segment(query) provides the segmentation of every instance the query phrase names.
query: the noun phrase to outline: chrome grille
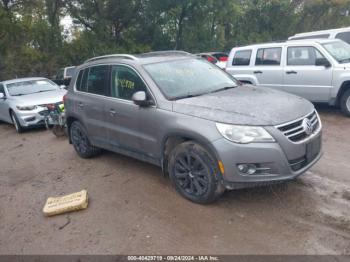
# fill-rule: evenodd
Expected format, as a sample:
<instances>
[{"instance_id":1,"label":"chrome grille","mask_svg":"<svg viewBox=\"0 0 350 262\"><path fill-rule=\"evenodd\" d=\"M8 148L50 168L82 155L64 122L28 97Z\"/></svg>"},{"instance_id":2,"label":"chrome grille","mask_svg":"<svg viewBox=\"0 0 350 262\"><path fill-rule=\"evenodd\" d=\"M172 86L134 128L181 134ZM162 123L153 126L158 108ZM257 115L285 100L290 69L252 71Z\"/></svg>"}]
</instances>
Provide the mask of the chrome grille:
<instances>
[{"instance_id":1,"label":"chrome grille","mask_svg":"<svg viewBox=\"0 0 350 262\"><path fill-rule=\"evenodd\" d=\"M313 112L306 116L302 118L295 121L277 126L277 130L278 128L287 138L293 142L301 142L307 139L314 134L318 132L321 126L320 121L318 115L316 111L313 111ZM303 122L305 119L309 119L311 123L311 133L308 133L304 126L303 127Z\"/></svg>"}]
</instances>

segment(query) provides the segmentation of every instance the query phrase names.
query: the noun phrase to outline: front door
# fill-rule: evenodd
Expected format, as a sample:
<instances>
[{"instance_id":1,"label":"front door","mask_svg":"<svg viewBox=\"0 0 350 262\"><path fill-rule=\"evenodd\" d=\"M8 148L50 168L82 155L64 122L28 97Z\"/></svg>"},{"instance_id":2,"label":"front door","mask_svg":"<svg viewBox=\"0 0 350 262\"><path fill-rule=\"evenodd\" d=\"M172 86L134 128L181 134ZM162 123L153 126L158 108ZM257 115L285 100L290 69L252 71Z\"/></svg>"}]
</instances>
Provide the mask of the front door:
<instances>
[{"instance_id":1,"label":"front door","mask_svg":"<svg viewBox=\"0 0 350 262\"><path fill-rule=\"evenodd\" d=\"M147 146L155 144L157 142L153 135L145 132L144 126L152 123L147 122L148 116L152 115L157 110L155 106L141 107L133 103L132 96L135 92L144 91L149 95L149 92L144 82L135 70L129 66L121 65L114 65L111 69L111 84L110 99L107 100L105 104L106 112L106 125L109 142L112 148L116 148L133 152L138 155L143 155L150 158L154 157L156 153L153 149L156 146Z\"/></svg>"},{"instance_id":2,"label":"front door","mask_svg":"<svg viewBox=\"0 0 350 262\"><path fill-rule=\"evenodd\" d=\"M287 63L284 69L284 88L286 92L292 93L314 102L328 102L332 86L332 67L317 66L317 59L326 59L315 47L307 46L304 47L296 46L294 47L288 47L287 54Z\"/></svg>"}]
</instances>

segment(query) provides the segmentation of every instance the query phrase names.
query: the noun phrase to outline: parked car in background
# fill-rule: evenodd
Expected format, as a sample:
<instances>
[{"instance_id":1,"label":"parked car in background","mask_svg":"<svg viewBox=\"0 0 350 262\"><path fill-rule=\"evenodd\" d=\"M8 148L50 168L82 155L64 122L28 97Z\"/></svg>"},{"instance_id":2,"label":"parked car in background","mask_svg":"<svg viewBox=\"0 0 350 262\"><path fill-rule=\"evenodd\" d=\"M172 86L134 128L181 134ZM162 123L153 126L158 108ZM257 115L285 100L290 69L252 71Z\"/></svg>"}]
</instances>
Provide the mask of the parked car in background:
<instances>
[{"instance_id":1,"label":"parked car in background","mask_svg":"<svg viewBox=\"0 0 350 262\"><path fill-rule=\"evenodd\" d=\"M209 52L207 53L203 53L197 54L197 55L206 59L210 62L218 66L223 69L224 68L225 68L228 57L228 54L223 52Z\"/></svg>"},{"instance_id":2,"label":"parked car in background","mask_svg":"<svg viewBox=\"0 0 350 262\"><path fill-rule=\"evenodd\" d=\"M346 27L344 28L334 29L318 31L302 33L297 34L293 36L289 37L289 40L294 40L315 39L339 39L344 41L350 44L350 27Z\"/></svg>"},{"instance_id":3,"label":"parked car in background","mask_svg":"<svg viewBox=\"0 0 350 262\"><path fill-rule=\"evenodd\" d=\"M74 75L75 69L77 67L73 66L68 66L70 67L61 68L53 78L52 81L61 86L63 85L65 86L69 86L70 81L73 75Z\"/></svg>"},{"instance_id":4,"label":"parked car in background","mask_svg":"<svg viewBox=\"0 0 350 262\"><path fill-rule=\"evenodd\" d=\"M66 93L66 90L61 88L50 80L45 78L20 78L22 79L17 79L0 82L0 120L9 123L13 123L18 133L21 133L25 128L34 126L45 125L44 119L46 114L48 113L48 105L57 103L61 101Z\"/></svg>"},{"instance_id":5,"label":"parked car in background","mask_svg":"<svg viewBox=\"0 0 350 262\"><path fill-rule=\"evenodd\" d=\"M84 158L92 157L102 148L123 154L161 166L164 173L169 175L176 189L183 197L198 203L207 203L213 201L222 194L225 189L233 189L291 180L302 174L321 158L321 122L313 105L305 99L283 92L240 85L233 77L214 65L193 55L183 52L153 52L141 55L115 55L93 58L78 67L65 99L65 104L69 139L78 154Z\"/></svg>"},{"instance_id":6,"label":"parked car in background","mask_svg":"<svg viewBox=\"0 0 350 262\"><path fill-rule=\"evenodd\" d=\"M336 40L321 39L317 40L297 40L275 43L260 44L242 47L233 48L230 54L226 69L226 71L242 82L260 86L268 87L295 94L314 102L328 103L330 105L339 105L346 115L350 116L350 45L341 40Z\"/></svg>"}]
</instances>

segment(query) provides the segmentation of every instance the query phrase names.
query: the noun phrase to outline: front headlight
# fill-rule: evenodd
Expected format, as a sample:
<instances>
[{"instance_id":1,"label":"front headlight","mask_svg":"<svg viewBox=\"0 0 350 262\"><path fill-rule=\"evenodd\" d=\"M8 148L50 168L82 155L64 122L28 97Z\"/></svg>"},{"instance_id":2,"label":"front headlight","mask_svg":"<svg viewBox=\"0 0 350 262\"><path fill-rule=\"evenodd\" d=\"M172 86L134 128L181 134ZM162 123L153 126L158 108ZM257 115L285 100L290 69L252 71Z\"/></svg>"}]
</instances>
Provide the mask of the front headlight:
<instances>
[{"instance_id":1,"label":"front headlight","mask_svg":"<svg viewBox=\"0 0 350 262\"><path fill-rule=\"evenodd\" d=\"M255 142L275 142L274 138L262 127L250 126L243 126L224 124L220 123L216 123L216 126L219 132L227 139L233 142L238 143L245 144Z\"/></svg>"},{"instance_id":2,"label":"front headlight","mask_svg":"<svg viewBox=\"0 0 350 262\"><path fill-rule=\"evenodd\" d=\"M36 109L38 107L34 105L35 106L17 106L17 109L21 111L31 111Z\"/></svg>"}]
</instances>

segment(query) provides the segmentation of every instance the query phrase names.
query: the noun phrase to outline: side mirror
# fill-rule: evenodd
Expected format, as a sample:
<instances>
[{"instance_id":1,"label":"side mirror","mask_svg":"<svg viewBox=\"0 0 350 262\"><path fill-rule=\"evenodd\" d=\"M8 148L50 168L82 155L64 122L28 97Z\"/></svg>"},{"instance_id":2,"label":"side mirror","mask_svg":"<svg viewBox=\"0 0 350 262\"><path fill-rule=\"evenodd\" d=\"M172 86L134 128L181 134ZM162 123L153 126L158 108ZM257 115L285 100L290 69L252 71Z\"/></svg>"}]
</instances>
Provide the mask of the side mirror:
<instances>
[{"instance_id":1,"label":"side mirror","mask_svg":"<svg viewBox=\"0 0 350 262\"><path fill-rule=\"evenodd\" d=\"M331 63L325 58L319 58L317 59L316 60L316 66L325 66L323 67L327 68L331 67Z\"/></svg>"},{"instance_id":2,"label":"side mirror","mask_svg":"<svg viewBox=\"0 0 350 262\"><path fill-rule=\"evenodd\" d=\"M147 106L154 105L153 101L147 99L147 96L145 92L143 91L137 91L139 92L135 92L132 96L132 100L136 105L143 106Z\"/></svg>"},{"instance_id":3,"label":"side mirror","mask_svg":"<svg viewBox=\"0 0 350 262\"><path fill-rule=\"evenodd\" d=\"M0 92L0 99L4 99L5 97L4 93Z\"/></svg>"}]
</instances>

